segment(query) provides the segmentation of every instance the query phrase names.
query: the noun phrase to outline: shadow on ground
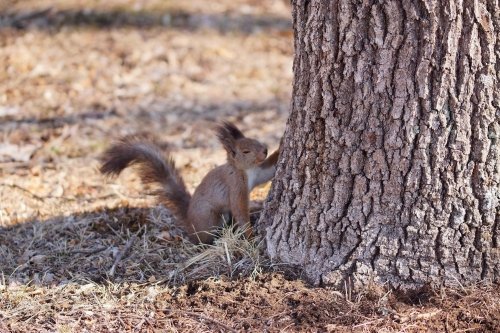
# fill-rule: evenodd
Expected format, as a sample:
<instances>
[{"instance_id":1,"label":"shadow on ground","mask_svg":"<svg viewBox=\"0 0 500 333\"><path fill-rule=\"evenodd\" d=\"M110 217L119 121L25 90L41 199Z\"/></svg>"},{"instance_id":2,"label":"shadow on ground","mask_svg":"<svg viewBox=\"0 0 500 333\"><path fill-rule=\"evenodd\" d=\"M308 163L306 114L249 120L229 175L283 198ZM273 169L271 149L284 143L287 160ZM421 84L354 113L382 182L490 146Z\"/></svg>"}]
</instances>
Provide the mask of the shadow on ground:
<instances>
[{"instance_id":1,"label":"shadow on ground","mask_svg":"<svg viewBox=\"0 0 500 333\"><path fill-rule=\"evenodd\" d=\"M33 220L7 227L0 227L0 271L9 282L40 285L56 285L69 282L90 281L101 283L108 280L145 282L152 276L168 279L175 283L176 266L186 258L178 251L182 246L181 230L175 227L174 222L168 211L162 207L146 208L120 207L113 209L50 218L46 221ZM122 257L120 261L116 261L118 256Z\"/></svg>"},{"instance_id":2,"label":"shadow on ground","mask_svg":"<svg viewBox=\"0 0 500 333\"><path fill-rule=\"evenodd\" d=\"M234 32L249 34L262 31L286 32L291 29L291 19L270 15L232 14L217 14L193 13L180 10L155 12L149 11L134 11L120 10L102 11L89 9L85 10L58 10L50 7L42 10L13 12L9 11L0 12L0 29L10 27L17 29L31 29L52 30L64 27L108 29L130 27L143 29L157 27L192 30L203 29L212 29L221 33Z\"/></svg>"},{"instance_id":3,"label":"shadow on ground","mask_svg":"<svg viewBox=\"0 0 500 333\"><path fill-rule=\"evenodd\" d=\"M215 266L211 272L194 272L187 269L186 263L203 250L184 239L183 231L179 228L168 210L160 206L149 208L123 206L116 208L50 218L45 221L32 220L6 227L0 227L0 272L8 283L45 286L65 284L70 282L83 283L103 283L107 281L144 283L154 277L154 281L163 281L171 285L176 285L187 281L208 276L233 275L238 271L227 272L225 267L221 266L219 272ZM253 223L258 219L259 213L254 213L252 217ZM230 253L236 257L239 253Z\"/></svg>"},{"instance_id":4,"label":"shadow on ground","mask_svg":"<svg viewBox=\"0 0 500 333\"><path fill-rule=\"evenodd\" d=\"M152 107L143 106L140 102L138 104L129 106L127 111L118 112L113 108L107 108L101 105L95 105L80 112L74 112L73 114L42 118L38 117L23 117L22 115L8 116L0 116L0 129L14 128L21 125L32 125L39 128L53 128L62 127L66 125L83 124L87 121L105 121L110 118L121 118L120 121L126 121L132 119L150 119L152 123L163 126L168 125L168 119L175 119L177 123L185 124L193 122L195 117L197 121L216 121L230 117L237 121L242 119L249 115L257 115L260 113L270 112L276 117L284 117L287 111L287 106L279 98L261 101L243 100L197 104L193 103L193 107L188 107L171 103L157 103Z\"/></svg>"}]
</instances>

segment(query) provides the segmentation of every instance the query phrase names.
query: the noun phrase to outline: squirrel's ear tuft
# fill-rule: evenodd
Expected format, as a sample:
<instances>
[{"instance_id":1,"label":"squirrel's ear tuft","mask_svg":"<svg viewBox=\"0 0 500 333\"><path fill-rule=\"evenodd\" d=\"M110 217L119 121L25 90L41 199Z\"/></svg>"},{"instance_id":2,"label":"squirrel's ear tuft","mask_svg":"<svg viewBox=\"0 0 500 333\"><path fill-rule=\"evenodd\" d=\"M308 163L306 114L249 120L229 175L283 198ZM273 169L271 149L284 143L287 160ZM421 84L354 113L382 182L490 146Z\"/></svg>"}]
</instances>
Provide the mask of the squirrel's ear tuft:
<instances>
[{"instance_id":1,"label":"squirrel's ear tuft","mask_svg":"<svg viewBox=\"0 0 500 333\"><path fill-rule=\"evenodd\" d=\"M234 156L236 153L235 141L244 137L243 133L233 124L227 121L222 121L216 128L216 133L219 140L222 144L227 152Z\"/></svg>"},{"instance_id":2,"label":"squirrel's ear tuft","mask_svg":"<svg viewBox=\"0 0 500 333\"><path fill-rule=\"evenodd\" d=\"M237 140L238 139L244 138L244 136L242 132L232 123L227 121L223 121L219 124L217 129L219 133L223 132L227 135L230 135L233 139Z\"/></svg>"}]
</instances>

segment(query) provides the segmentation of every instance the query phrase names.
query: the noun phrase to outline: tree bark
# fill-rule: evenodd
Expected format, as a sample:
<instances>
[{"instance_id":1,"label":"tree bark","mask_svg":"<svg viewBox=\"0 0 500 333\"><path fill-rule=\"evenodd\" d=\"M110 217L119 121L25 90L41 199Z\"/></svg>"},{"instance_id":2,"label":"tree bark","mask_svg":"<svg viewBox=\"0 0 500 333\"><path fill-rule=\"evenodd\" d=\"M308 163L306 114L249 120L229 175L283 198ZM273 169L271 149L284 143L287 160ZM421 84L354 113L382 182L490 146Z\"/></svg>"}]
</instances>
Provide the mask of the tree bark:
<instances>
[{"instance_id":1,"label":"tree bark","mask_svg":"<svg viewBox=\"0 0 500 333\"><path fill-rule=\"evenodd\" d=\"M499 157L500 115L500 12L498 0L477 1L467 0L375 1L293 0L293 15L295 39L294 78L292 103L277 171L259 226L264 228L268 252L274 260L300 266L313 283L338 284L348 282L361 284L376 281L396 286L416 286L431 282L448 284L485 280L500 282L500 161Z\"/></svg>"}]
</instances>

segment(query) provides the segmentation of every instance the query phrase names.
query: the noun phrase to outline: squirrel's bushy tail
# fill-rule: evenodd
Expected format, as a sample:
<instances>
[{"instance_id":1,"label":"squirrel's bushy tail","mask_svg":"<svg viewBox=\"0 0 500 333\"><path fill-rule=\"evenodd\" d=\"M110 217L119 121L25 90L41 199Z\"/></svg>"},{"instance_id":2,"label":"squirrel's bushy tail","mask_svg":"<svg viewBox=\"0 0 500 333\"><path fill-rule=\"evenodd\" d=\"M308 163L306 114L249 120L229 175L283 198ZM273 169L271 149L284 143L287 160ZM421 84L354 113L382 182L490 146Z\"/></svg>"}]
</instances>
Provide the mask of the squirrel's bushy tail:
<instances>
[{"instance_id":1,"label":"squirrel's bushy tail","mask_svg":"<svg viewBox=\"0 0 500 333\"><path fill-rule=\"evenodd\" d=\"M132 165L136 165L142 182L146 184L159 184L162 188L156 192L161 202L179 219L185 220L191 197L186 188L182 178L175 166L173 159L164 155L156 145L139 137L125 137L115 143L102 154L101 159L102 164L100 168L101 173L108 175L117 176L126 168Z\"/></svg>"}]
</instances>

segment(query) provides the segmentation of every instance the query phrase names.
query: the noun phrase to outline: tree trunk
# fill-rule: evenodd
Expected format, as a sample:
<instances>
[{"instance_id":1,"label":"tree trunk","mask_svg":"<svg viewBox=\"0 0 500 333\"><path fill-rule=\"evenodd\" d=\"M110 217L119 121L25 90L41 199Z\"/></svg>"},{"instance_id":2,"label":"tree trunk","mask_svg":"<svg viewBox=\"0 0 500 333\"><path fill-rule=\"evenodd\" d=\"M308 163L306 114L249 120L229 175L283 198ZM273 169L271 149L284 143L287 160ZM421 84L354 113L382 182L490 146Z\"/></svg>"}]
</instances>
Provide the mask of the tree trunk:
<instances>
[{"instance_id":1,"label":"tree trunk","mask_svg":"<svg viewBox=\"0 0 500 333\"><path fill-rule=\"evenodd\" d=\"M500 281L500 161L499 157L500 113L500 12L498 0L478 1L467 0L373 1L295 0L293 4L295 47L293 96L278 169L259 224L265 230L268 253L274 260L300 266L313 283L366 283L373 280L396 286L416 286L428 283L474 282L479 280Z\"/></svg>"}]
</instances>

